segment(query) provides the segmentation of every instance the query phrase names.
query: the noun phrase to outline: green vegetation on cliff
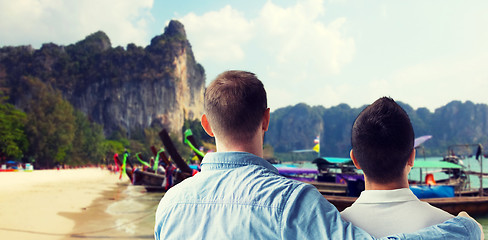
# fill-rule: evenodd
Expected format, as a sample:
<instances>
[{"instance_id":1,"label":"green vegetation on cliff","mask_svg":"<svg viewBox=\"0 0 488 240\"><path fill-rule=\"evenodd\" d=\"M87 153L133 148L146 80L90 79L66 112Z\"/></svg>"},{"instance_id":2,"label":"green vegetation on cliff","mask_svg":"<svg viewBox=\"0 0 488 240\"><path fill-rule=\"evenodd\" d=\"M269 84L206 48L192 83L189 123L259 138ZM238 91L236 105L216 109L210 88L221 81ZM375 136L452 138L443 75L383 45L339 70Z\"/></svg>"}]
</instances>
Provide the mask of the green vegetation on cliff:
<instances>
[{"instance_id":1,"label":"green vegetation on cliff","mask_svg":"<svg viewBox=\"0 0 488 240\"><path fill-rule=\"evenodd\" d=\"M203 112L203 94L205 86L205 75L203 67L196 62L182 24L176 21L170 21L163 34L153 38L150 45L143 48L129 43L126 48L120 47L112 47L110 40L104 32L98 31L75 43L65 46L49 43L43 44L39 50L29 46L7 47L0 48L0 90L5 97L0 102L0 124L0 160L13 159L21 159L25 162L35 161L36 167L52 167L57 164L80 165L89 163L112 162L110 154L123 152L127 148L133 153L141 152L147 158L152 155L149 149L150 145L161 146L158 134L162 127L171 132L175 140L181 141L180 130L187 119L192 121Z\"/></svg>"},{"instance_id":2,"label":"green vegetation on cliff","mask_svg":"<svg viewBox=\"0 0 488 240\"><path fill-rule=\"evenodd\" d=\"M305 104L296 105L278 109L271 114L270 129L265 138L265 142L273 146L276 152L288 152L299 149L310 149L314 146L313 139L320 134L321 155L326 156L349 157L351 127L356 117L365 106L358 108L352 108L345 104L327 108L320 106L311 107ZM453 101L445 106L439 108L432 112L425 108L414 109L407 104L399 102L409 115L417 137L424 135L430 135L434 137L425 143L425 151L428 156L441 156L447 153L447 146L455 144L479 143L488 148L488 104L475 104L469 101L463 103L459 101Z\"/></svg>"},{"instance_id":3,"label":"green vegetation on cliff","mask_svg":"<svg viewBox=\"0 0 488 240\"><path fill-rule=\"evenodd\" d=\"M10 157L19 158L23 156L23 152L27 149L28 144L27 137L24 132L26 117L25 113L15 108L12 104L6 103L7 97L2 96L2 94L0 91L0 159L6 159Z\"/></svg>"}]
</instances>

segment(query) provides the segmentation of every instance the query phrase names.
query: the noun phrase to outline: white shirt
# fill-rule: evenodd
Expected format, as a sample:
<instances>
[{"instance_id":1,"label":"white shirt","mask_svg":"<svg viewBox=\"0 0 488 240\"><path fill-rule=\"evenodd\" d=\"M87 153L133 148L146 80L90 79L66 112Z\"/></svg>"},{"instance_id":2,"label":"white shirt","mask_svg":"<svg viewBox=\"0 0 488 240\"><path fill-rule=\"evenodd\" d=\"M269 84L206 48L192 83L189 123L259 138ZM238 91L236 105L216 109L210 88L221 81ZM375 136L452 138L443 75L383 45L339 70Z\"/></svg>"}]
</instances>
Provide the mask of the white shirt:
<instances>
[{"instance_id":1,"label":"white shirt","mask_svg":"<svg viewBox=\"0 0 488 240\"><path fill-rule=\"evenodd\" d=\"M374 236L379 238L398 233L409 233L414 232L423 228L438 224L454 217L454 216L425 202L420 201L412 192L409 188L403 188L392 190L367 190L363 191L358 199L352 205L341 212L341 217L366 231Z\"/></svg>"}]
</instances>

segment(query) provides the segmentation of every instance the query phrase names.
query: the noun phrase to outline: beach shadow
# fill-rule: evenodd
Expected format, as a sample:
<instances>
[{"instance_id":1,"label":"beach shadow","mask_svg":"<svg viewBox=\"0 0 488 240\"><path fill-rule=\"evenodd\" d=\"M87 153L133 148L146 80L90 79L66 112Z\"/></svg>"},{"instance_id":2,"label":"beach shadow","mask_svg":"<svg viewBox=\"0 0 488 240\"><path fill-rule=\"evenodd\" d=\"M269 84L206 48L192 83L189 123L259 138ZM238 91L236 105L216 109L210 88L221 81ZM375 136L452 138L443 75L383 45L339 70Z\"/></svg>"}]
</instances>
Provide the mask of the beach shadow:
<instances>
[{"instance_id":1,"label":"beach shadow","mask_svg":"<svg viewBox=\"0 0 488 240\"><path fill-rule=\"evenodd\" d=\"M152 239L155 237L152 235L144 235L126 236L95 236L91 235L87 236L83 235L78 235L74 234L69 237L73 238L98 239Z\"/></svg>"}]
</instances>

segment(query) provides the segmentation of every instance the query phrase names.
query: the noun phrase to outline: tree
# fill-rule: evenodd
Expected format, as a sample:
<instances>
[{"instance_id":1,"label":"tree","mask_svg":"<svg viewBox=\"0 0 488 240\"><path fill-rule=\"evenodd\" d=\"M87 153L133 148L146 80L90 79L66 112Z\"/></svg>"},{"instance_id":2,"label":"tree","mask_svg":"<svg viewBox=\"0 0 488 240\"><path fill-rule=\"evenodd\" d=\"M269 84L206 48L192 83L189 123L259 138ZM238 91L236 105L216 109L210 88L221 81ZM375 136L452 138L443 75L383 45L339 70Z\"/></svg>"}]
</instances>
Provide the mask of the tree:
<instances>
[{"instance_id":1,"label":"tree","mask_svg":"<svg viewBox=\"0 0 488 240\"><path fill-rule=\"evenodd\" d=\"M68 159L68 163L72 165L82 165L88 163L100 163L104 156L104 150L102 144L104 138L102 128L99 124L94 123L90 122L86 116L79 110L74 110L75 122L75 126L76 128L70 153L70 157Z\"/></svg>"},{"instance_id":2,"label":"tree","mask_svg":"<svg viewBox=\"0 0 488 240\"><path fill-rule=\"evenodd\" d=\"M50 168L57 164L66 164L68 159L68 154L72 148L72 144L75 132L75 117L73 114L74 109L70 103L63 99L60 92L53 89L35 78L25 78L24 80L28 85L32 94L32 98L28 106L28 110L26 128L26 132L30 144L29 149L29 154L35 158L37 167L43 167Z\"/></svg>"},{"instance_id":3,"label":"tree","mask_svg":"<svg viewBox=\"0 0 488 240\"><path fill-rule=\"evenodd\" d=\"M2 96L2 94L0 91L0 159L11 158L20 159L23 155L24 151L26 151L28 144L27 138L25 134L24 129L26 117L25 113L17 109L12 105L6 102L7 98Z\"/></svg>"},{"instance_id":4,"label":"tree","mask_svg":"<svg viewBox=\"0 0 488 240\"><path fill-rule=\"evenodd\" d=\"M121 153L123 153L126 146L123 142L114 140L104 140L102 143L102 152L106 154L105 158L107 159L107 163L111 163L112 160L111 159L115 153L123 154ZM128 141L127 144L129 144Z\"/></svg>"}]
</instances>

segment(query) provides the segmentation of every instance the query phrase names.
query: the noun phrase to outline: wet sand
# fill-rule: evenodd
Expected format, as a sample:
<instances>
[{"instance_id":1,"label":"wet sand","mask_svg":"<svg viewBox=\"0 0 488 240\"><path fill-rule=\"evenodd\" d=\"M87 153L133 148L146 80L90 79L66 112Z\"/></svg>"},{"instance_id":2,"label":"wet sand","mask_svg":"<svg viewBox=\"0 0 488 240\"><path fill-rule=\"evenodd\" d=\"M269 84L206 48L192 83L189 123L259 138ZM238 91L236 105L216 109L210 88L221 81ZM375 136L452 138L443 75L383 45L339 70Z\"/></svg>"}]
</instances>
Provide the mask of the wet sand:
<instances>
[{"instance_id":1,"label":"wet sand","mask_svg":"<svg viewBox=\"0 0 488 240\"><path fill-rule=\"evenodd\" d=\"M0 239L98 239L102 238L121 239L145 239L152 238L152 232L155 207L161 194L151 196L146 194L143 188L129 185L128 179L119 180L117 175L105 170L97 168L87 168L71 170L36 170L32 172L0 172Z\"/></svg>"},{"instance_id":2,"label":"wet sand","mask_svg":"<svg viewBox=\"0 0 488 240\"><path fill-rule=\"evenodd\" d=\"M154 217L157 205L162 196L162 193L147 193L142 186L134 186L127 183L120 183L117 187L110 191L105 191L102 197L95 200L82 214L78 213L60 213L64 216L74 219L76 223L71 235L62 239L146 239L153 239Z\"/></svg>"}]
</instances>

